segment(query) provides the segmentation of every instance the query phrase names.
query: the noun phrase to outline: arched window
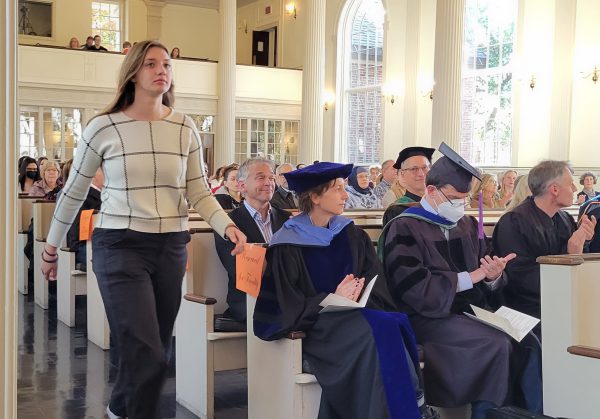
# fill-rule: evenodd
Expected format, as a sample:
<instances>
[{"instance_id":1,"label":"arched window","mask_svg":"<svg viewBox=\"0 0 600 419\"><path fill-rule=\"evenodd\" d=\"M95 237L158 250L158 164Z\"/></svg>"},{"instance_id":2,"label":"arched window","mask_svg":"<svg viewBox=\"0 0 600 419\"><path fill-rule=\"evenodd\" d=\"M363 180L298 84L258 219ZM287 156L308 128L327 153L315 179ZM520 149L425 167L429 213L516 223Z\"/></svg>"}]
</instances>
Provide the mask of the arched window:
<instances>
[{"instance_id":1,"label":"arched window","mask_svg":"<svg viewBox=\"0 0 600 419\"><path fill-rule=\"evenodd\" d=\"M383 100L381 89L383 81L384 10L382 0L349 0L342 14L339 27L338 42L340 46L337 89L338 95L338 113L335 118L339 123L336 158L341 161L363 164L377 163L381 161Z\"/></svg>"},{"instance_id":2,"label":"arched window","mask_svg":"<svg viewBox=\"0 0 600 419\"><path fill-rule=\"evenodd\" d=\"M515 26L518 10L518 0L466 0L464 33L461 111L461 154L468 160L477 165L510 165L512 153L513 74L515 35Z\"/></svg>"}]
</instances>

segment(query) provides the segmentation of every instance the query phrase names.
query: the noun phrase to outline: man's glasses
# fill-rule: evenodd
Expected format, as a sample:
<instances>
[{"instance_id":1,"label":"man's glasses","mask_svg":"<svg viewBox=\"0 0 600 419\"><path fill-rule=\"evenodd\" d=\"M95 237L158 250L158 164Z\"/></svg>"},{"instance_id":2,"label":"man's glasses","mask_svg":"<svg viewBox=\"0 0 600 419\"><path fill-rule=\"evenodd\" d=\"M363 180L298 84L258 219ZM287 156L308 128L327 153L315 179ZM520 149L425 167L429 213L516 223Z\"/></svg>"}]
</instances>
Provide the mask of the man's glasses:
<instances>
[{"instance_id":1,"label":"man's glasses","mask_svg":"<svg viewBox=\"0 0 600 419\"><path fill-rule=\"evenodd\" d=\"M437 190L439 191L450 204L453 207L457 208L465 205L465 200L464 198L460 201L462 202L454 202L449 198L447 196L442 190L438 188ZM456 198L459 199L461 198Z\"/></svg>"},{"instance_id":2,"label":"man's glasses","mask_svg":"<svg viewBox=\"0 0 600 419\"><path fill-rule=\"evenodd\" d=\"M425 174L429 172L430 168L430 166L426 165L427 166L410 167L412 168L401 169L402 171L409 172L413 175L415 175L420 171L421 171Z\"/></svg>"}]
</instances>

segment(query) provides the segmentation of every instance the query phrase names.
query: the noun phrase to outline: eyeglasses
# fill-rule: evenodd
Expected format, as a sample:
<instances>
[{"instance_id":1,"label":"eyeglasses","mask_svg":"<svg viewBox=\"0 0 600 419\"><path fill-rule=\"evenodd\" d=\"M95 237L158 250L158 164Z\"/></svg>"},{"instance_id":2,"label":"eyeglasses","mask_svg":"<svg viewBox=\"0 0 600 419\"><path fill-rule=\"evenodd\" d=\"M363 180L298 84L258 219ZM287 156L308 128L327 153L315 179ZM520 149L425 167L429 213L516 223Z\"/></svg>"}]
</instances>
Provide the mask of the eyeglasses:
<instances>
[{"instance_id":1,"label":"eyeglasses","mask_svg":"<svg viewBox=\"0 0 600 419\"><path fill-rule=\"evenodd\" d=\"M439 191L450 204L453 207L458 208L465 205L465 200L464 198L460 201L462 202L454 202L449 198L447 196L442 190L438 188L437 190ZM460 199L461 198L457 198L456 200Z\"/></svg>"},{"instance_id":2,"label":"eyeglasses","mask_svg":"<svg viewBox=\"0 0 600 419\"><path fill-rule=\"evenodd\" d=\"M412 175L416 175L419 171L421 171L425 174L429 172L430 168L431 167L427 165L425 166L414 167L403 169L400 170L403 171L407 171L411 173Z\"/></svg>"}]
</instances>

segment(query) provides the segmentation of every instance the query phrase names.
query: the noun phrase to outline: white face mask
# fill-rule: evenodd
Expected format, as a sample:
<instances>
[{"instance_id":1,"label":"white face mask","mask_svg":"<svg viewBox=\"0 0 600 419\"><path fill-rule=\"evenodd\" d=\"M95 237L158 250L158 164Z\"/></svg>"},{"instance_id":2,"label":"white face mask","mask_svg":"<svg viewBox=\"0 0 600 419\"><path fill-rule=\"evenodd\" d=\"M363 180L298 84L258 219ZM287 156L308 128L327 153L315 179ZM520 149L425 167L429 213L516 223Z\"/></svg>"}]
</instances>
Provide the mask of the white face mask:
<instances>
[{"instance_id":1,"label":"white face mask","mask_svg":"<svg viewBox=\"0 0 600 419\"><path fill-rule=\"evenodd\" d=\"M465 211L464 199L454 199L450 201L446 201L442 203L437 205L438 209L438 214L444 218L454 223L458 222L464 215Z\"/></svg>"}]
</instances>

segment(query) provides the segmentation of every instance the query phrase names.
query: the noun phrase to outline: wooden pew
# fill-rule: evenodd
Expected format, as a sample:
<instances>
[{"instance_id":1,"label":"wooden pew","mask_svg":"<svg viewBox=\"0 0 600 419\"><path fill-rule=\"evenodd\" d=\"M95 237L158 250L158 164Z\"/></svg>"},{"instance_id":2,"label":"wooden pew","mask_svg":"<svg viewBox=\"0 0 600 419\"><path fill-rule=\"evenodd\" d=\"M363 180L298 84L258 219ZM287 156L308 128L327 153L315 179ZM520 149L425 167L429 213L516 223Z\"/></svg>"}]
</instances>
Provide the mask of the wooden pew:
<instances>
[{"instance_id":1,"label":"wooden pew","mask_svg":"<svg viewBox=\"0 0 600 419\"><path fill-rule=\"evenodd\" d=\"M34 248L33 259L34 265L33 269L34 273L34 300L42 309L48 309L48 283L43 277L40 266L42 252L45 245L55 207L55 201L50 201L36 200L33 204L33 217L34 223L33 228Z\"/></svg>"},{"instance_id":2,"label":"wooden pew","mask_svg":"<svg viewBox=\"0 0 600 419\"><path fill-rule=\"evenodd\" d=\"M17 288L21 294L28 294L28 268L30 263L25 255L23 250L27 242L27 232L32 219L33 201L40 199L37 197L33 197L26 195L19 195L17 207L17 220L18 224L17 229L18 234L17 239Z\"/></svg>"},{"instance_id":3,"label":"wooden pew","mask_svg":"<svg viewBox=\"0 0 600 419\"><path fill-rule=\"evenodd\" d=\"M205 221L194 221L189 224L192 237L189 247L188 270L182 287L184 295L175 326L176 340L176 401L201 418L213 419L214 415L214 372L246 368L247 363L246 346L246 332L214 332L214 319L216 314L221 314L225 311L228 279L227 274L218 257L214 243L213 231Z\"/></svg>"},{"instance_id":4,"label":"wooden pew","mask_svg":"<svg viewBox=\"0 0 600 419\"><path fill-rule=\"evenodd\" d=\"M248 419L317 419L321 395L321 388L314 375L302 373L302 334L296 334L292 336L274 341L262 341L254 335L252 318L256 299L247 295L248 365Z\"/></svg>"},{"instance_id":5,"label":"wooden pew","mask_svg":"<svg viewBox=\"0 0 600 419\"><path fill-rule=\"evenodd\" d=\"M537 259L540 264L541 274L541 303L543 346L542 356L544 396L544 412L550 416L577 418L594 418L600 416L600 338L600 281L598 277L600 266L600 254L545 256Z\"/></svg>"},{"instance_id":6,"label":"wooden pew","mask_svg":"<svg viewBox=\"0 0 600 419\"><path fill-rule=\"evenodd\" d=\"M75 297L78 295L86 295L87 291L87 276L85 272L75 269L75 252L67 247L62 247L58 249L59 260L57 274L57 319L70 327L75 327Z\"/></svg>"}]
</instances>

